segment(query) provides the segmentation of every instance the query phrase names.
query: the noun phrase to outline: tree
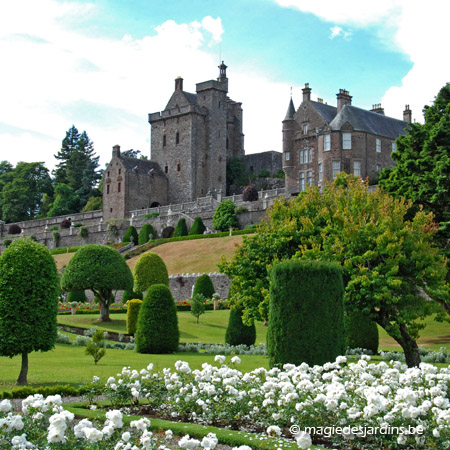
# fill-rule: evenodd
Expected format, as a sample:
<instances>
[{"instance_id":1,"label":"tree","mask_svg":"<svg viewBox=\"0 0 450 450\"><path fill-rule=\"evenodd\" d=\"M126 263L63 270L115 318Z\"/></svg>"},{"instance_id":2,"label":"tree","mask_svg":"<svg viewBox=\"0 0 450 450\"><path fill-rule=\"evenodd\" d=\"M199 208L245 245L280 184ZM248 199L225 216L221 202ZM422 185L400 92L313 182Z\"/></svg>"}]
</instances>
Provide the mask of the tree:
<instances>
[{"instance_id":1,"label":"tree","mask_svg":"<svg viewBox=\"0 0 450 450\"><path fill-rule=\"evenodd\" d=\"M8 161L4 160L5 161L0 161L0 194L3 190L4 185L12 180L13 166ZM0 218L3 218L3 210L2 212L3 204L3 200L1 194L0 195Z\"/></svg>"},{"instance_id":2,"label":"tree","mask_svg":"<svg viewBox=\"0 0 450 450\"><path fill-rule=\"evenodd\" d=\"M0 257L0 355L11 357L21 354L22 360L21 370L17 381L19 385L27 384L28 364L28 354L33 351L48 351L54 347L57 335L56 321L59 293L59 282L55 262L45 246L37 243L30 239L21 238L10 245Z\"/></svg>"},{"instance_id":3,"label":"tree","mask_svg":"<svg viewBox=\"0 0 450 450\"><path fill-rule=\"evenodd\" d=\"M130 243L132 239L130 238L133 238L133 242L135 246L136 245L138 244L138 234L136 228L133 226L129 226L124 235L122 239L122 242L125 242Z\"/></svg>"},{"instance_id":4,"label":"tree","mask_svg":"<svg viewBox=\"0 0 450 450\"><path fill-rule=\"evenodd\" d=\"M233 158L227 163L226 172L226 176L227 192L229 192L231 185L238 187L244 186L247 182L248 177L245 168L241 159L239 158Z\"/></svg>"},{"instance_id":5,"label":"tree","mask_svg":"<svg viewBox=\"0 0 450 450\"><path fill-rule=\"evenodd\" d=\"M53 192L51 179L47 170L42 162L32 162L34 163L19 162L12 172L5 172L5 178L10 180L3 185L1 193L1 200L2 218L7 222L13 222L33 219L39 214L43 199L43 193L50 194Z\"/></svg>"},{"instance_id":6,"label":"tree","mask_svg":"<svg viewBox=\"0 0 450 450\"><path fill-rule=\"evenodd\" d=\"M81 212L85 212L92 211L101 210L103 206L102 197L100 196L90 196L88 200L84 207L83 207Z\"/></svg>"},{"instance_id":7,"label":"tree","mask_svg":"<svg viewBox=\"0 0 450 450\"><path fill-rule=\"evenodd\" d=\"M236 206L232 200L225 200L220 203L217 208L213 216L213 225L214 229L221 231L227 231L231 228L238 228L239 226L236 211Z\"/></svg>"},{"instance_id":8,"label":"tree","mask_svg":"<svg viewBox=\"0 0 450 450\"><path fill-rule=\"evenodd\" d=\"M228 323L225 336L225 343L234 346L242 345L251 346L255 344L256 338L256 328L254 323L250 324L244 324L242 321L242 309L237 307L231 309Z\"/></svg>"},{"instance_id":9,"label":"tree","mask_svg":"<svg viewBox=\"0 0 450 450\"><path fill-rule=\"evenodd\" d=\"M201 217L199 217L199 216L195 218L192 226L189 232L189 235L194 235L203 234L203 233L206 229Z\"/></svg>"},{"instance_id":10,"label":"tree","mask_svg":"<svg viewBox=\"0 0 450 450\"><path fill-rule=\"evenodd\" d=\"M60 216L74 213L78 211L79 204L80 200L78 196L70 186L66 184L59 183L55 186L54 195L54 199L50 206L48 212L48 216L51 217Z\"/></svg>"},{"instance_id":11,"label":"tree","mask_svg":"<svg viewBox=\"0 0 450 450\"><path fill-rule=\"evenodd\" d=\"M97 365L98 361L105 355L106 351L104 347L104 341L103 343L104 335L104 330L97 330L94 334L88 341L86 346L85 353L92 356L94 360L95 365Z\"/></svg>"},{"instance_id":12,"label":"tree","mask_svg":"<svg viewBox=\"0 0 450 450\"><path fill-rule=\"evenodd\" d=\"M185 218L181 217L178 221L173 234L173 237L177 237L186 236L188 235L188 230Z\"/></svg>"},{"instance_id":13,"label":"tree","mask_svg":"<svg viewBox=\"0 0 450 450\"><path fill-rule=\"evenodd\" d=\"M138 237L138 245L142 245L148 242L150 238L151 235L153 240L155 238L157 234L155 230L152 225L147 223L143 225L143 226L139 232Z\"/></svg>"},{"instance_id":14,"label":"tree","mask_svg":"<svg viewBox=\"0 0 450 450\"><path fill-rule=\"evenodd\" d=\"M193 296L191 300L191 309L190 311L193 316L197 318L197 325L199 322L199 316L205 313L205 304L206 298L201 294L198 293L194 295Z\"/></svg>"},{"instance_id":15,"label":"tree","mask_svg":"<svg viewBox=\"0 0 450 450\"><path fill-rule=\"evenodd\" d=\"M133 285L133 280L131 272L124 259L118 251L103 245L92 244L81 247L69 262L63 274L61 281L61 288L65 291L90 289L98 299L100 306L100 321L110 321L109 312L109 306L114 302L113 290L131 290Z\"/></svg>"},{"instance_id":16,"label":"tree","mask_svg":"<svg viewBox=\"0 0 450 450\"><path fill-rule=\"evenodd\" d=\"M321 193L318 188L312 187L292 200L279 199L269 211L267 220L253 237L245 237L232 260L220 264L219 269L233 280L230 290L229 301L232 305L239 305L244 309L244 321L261 320L267 317L268 293L269 286L268 271L275 261L293 257L340 262L344 269L345 307L348 313L357 308L387 331L403 348L408 366L417 365L420 360L416 340L422 326L422 319L431 312L434 302L424 301L423 291L436 301L447 301L449 294L445 280L446 268L445 261L433 244L433 237L436 231L431 215L421 211L417 212L411 220L404 219L411 206L411 202L395 199L381 190L369 193L367 184L352 176L341 174L334 182L326 185Z\"/></svg>"},{"instance_id":17,"label":"tree","mask_svg":"<svg viewBox=\"0 0 450 450\"><path fill-rule=\"evenodd\" d=\"M154 284L163 284L169 287L169 280L167 268L164 262L159 255L151 252L142 254L135 265L133 273L134 281L134 290L137 292L145 292Z\"/></svg>"},{"instance_id":18,"label":"tree","mask_svg":"<svg viewBox=\"0 0 450 450\"><path fill-rule=\"evenodd\" d=\"M194 284L193 296L199 294L203 295L206 299L211 299L214 293L216 292L213 284L211 279L208 274L202 274L196 281L195 286Z\"/></svg>"}]
</instances>

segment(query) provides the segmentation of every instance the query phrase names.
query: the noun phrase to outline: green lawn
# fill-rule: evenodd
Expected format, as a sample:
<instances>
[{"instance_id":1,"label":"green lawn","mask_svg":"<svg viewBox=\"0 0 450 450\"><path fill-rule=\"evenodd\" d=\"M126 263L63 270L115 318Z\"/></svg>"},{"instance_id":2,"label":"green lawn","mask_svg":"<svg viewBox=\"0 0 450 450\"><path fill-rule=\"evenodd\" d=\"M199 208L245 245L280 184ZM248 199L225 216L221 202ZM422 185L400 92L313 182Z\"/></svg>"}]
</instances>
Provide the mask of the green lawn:
<instances>
[{"instance_id":1,"label":"green lawn","mask_svg":"<svg viewBox=\"0 0 450 450\"><path fill-rule=\"evenodd\" d=\"M225 339L225 334L228 322L229 310L221 310L217 311L206 311L204 315L200 316L200 323L196 324L196 318L191 315L189 311L178 312L178 317L180 333L180 342L185 343L194 343L223 344ZM98 314L90 315L58 315L58 323L86 328L95 327L109 331L113 331L121 333L126 333L126 314L111 314L112 322L102 323L97 323ZM267 327L264 327L262 323L258 322L256 326L257 335L256 344L262 343L266 342Z\"/></svg>"}]
</instances>

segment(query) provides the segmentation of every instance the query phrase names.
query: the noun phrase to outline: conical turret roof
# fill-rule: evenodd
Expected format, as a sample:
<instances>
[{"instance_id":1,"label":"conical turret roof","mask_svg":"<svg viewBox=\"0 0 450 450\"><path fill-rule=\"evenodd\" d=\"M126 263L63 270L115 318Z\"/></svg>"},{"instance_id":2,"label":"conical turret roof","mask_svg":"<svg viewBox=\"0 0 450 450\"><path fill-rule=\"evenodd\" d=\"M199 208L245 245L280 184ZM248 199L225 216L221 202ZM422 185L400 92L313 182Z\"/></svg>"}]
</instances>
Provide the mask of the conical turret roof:
<instances>
[{"instance_id":1,"label":"conical turret roof","mask_svg":"<svg viewBox=\"0 0 450 450\"><path fill-rule=\"evenodd\" d=\"M288 109L284 120L292 120L294 119L295 109L293 102L292 97L291 97Z\"/></svg>"}]
</instances>

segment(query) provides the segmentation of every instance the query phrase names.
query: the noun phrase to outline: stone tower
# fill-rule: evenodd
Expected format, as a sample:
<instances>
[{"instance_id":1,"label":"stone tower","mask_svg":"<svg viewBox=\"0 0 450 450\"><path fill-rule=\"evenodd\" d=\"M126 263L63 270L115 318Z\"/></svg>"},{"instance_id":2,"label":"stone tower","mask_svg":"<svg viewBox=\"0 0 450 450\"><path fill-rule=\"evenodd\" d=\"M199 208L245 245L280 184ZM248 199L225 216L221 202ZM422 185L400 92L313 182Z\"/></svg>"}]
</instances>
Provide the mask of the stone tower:
<instances>
[{"instance_id":1,"label":"stone tower","mask_svg":"<svg viewBox=\"0 0 450 450\"><path fill-rule=\"evenodd\" d=\"M151 126L151 160L158 163L168 180L168 203L178 203L192 201L199 197L205 196L208 192L215 193L226 190L226 162L233 157L242 157L244 153L242 126L242 110L241 103L235 102L228 98L228 79L226 75L227 66L222 61L218 79L196 84L196 94L183 91L183 79L179 76L175 81L175 89L165 109L161 112L149 114L149 122Z\"/></svg>"}]
</instances>

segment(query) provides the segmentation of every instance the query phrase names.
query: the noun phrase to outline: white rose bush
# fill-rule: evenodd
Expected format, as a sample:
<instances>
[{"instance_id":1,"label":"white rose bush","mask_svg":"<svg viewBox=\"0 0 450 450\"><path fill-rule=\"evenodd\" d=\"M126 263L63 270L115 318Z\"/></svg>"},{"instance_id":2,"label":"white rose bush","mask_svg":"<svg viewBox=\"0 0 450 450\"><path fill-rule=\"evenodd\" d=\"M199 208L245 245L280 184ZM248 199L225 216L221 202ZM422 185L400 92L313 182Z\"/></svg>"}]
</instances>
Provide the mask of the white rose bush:
<instances>
[{"instance_id":1,"label":"white rose bush","mask_svg":"<svg viewBox=\"0 0 450 450\"><path fill-rule=\"evenodd\" d=\"M273 438L288 437L296 440L298 448L310 448L313 442L340 449L393 449L450 448L450 404L449 400L450 370L425 363L412 369L397 361L373 363L364 354L358 362L348 362L346 357L338 357L335 362L313 367L304 364L297 366L288 364L269 370L259 368L245 374L233 367L240 361L225 365L225 357L216 356L217 367L204 362L201 369L191 370L187 362L177 360L175 367L154 371L152 364L140 371L125 368L114 377L110 377L100 391L117 405L130 406L138 402L160 412L161 417L209 425L260 432ZM117 408L106 412L106 423L96 427L86 418L75 424L73 415L62 408L59 396L44 398L36 395L24 400L21 414L14 414L7 399L0 403L0 448L8 441L10 448L81 449L152 449L160 446L148 428L149 420L133 421L126 430L122 414ZM182 448L212 448L217 439L213 436L199 440L186 436L177 443ZM327 433L326 428L343 429L343 432ZM100 380L94 380L93 384L99 386ZM307 431L314 427L316 432ZM42 436L43 423L45 432Z\"/></svg>"}]
</instances>

